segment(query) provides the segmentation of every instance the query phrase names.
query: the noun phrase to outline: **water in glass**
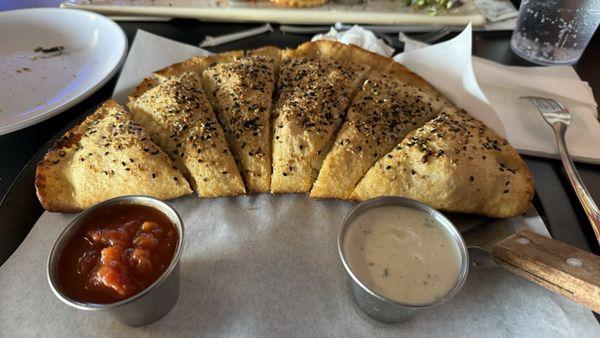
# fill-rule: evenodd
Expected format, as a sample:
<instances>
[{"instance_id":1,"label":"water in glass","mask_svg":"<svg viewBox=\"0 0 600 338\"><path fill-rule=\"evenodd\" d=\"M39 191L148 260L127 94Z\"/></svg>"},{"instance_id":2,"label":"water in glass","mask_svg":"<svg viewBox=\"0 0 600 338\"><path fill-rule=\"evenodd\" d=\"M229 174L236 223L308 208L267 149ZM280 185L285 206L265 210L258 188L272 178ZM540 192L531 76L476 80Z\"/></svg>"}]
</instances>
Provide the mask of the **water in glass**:
<instances>
[{"instance_id":1,"label":"water in glass","mask_svg":"<svg viewBox=\"0 0 600 338\"><path fill-rule=\"evenodd\" d=\"M521 57L532 62L545 65L564 64L572 64L577 62L598 26L600 22L600 0L523 0L520 7L518 21L512 36L511 43L512 50Z\"/></svg>"}]
</instances>

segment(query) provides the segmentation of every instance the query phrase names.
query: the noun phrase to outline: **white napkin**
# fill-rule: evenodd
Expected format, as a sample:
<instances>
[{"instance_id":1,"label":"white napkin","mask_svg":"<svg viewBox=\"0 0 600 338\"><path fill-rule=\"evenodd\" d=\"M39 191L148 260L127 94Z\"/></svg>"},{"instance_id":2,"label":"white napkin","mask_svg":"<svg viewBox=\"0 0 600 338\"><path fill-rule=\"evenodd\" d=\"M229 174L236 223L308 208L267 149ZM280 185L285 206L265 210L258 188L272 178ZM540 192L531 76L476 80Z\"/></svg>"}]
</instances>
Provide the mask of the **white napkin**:
<instances>
[{"instance_id":1,"label":"white napkin","mask_svg":"<svg viewBox=\"0 0 600 338\"><path fill-rule=\"evenodd\" d=\"M376 35L371 31L365 29L355 24L351 29L341 32L332 27L328 33L324 34L319 34L313 37L311 41L320 40L332 40L341 42L347 44L354 44L370 51L384 56L389 57L393 54L394 48L390 47L382 40L376 37Z\"/></svg>"},{"instance_id":2,"label":"white napkin","mask_svg":"<svg viewBox=\"0 0 600 338\"><path fill-rule=\"evenodd\" d=\"M518 98L527 95L544 96L560 100L567 105L573 115L573 121L566 136L569 150L576 160L600 164L600 124L597 120L597 106L590 87L578 77L572 67L566 66L542 67L519 67L505 66L483 59L471 56L472 26L468 25L463 32L453 39L431 46L408 38L401 33L399 38L405 42L405 52L393 58L421 76L431 83L460 107L479 119L499 134L506 137L509 141L520 153L544 157L559 158L552 130L545 122L532 104ZM369 49L372 41L372 34L363 33L364 44L360 43L361 37L354 36L353 43ZM336 35L330 33L327 38L335 39ZM355 35L361 33L361 30L355 30Z\"/></svg>"},{"instance_id":3,"label":"white napkin","mask_svg":"<svg viewBox=\"0 0 600 338\"><path fill-rule=\"evenodd\" d=\"M477 79L483 91L505 126L511 126L506 128L508 139L514 147L524 154L559 158L552 129L547 125L537 110L529 101L518 98L522 96L540 96L552 98L560 101L566 105L572 114L573 119L566 135L566 139L569 150L576 160L593 163L600 163L600 124L597 119L597 106L591 89L587 83L580 80L573 68L569 66L539 67L514 67L501 65L481 58L473 58L473 66Z\"/></svg>"}]
</instances>

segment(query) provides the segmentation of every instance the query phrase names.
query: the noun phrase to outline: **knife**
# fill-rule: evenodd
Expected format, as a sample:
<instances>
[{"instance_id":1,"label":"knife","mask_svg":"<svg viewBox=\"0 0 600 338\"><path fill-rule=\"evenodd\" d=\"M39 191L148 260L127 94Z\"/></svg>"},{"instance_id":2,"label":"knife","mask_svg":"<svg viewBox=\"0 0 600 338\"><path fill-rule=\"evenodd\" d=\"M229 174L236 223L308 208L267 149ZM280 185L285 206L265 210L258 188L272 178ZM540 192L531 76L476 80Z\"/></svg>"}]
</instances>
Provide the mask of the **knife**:
<instances>
[{"instance_id":1,"label":"knife","mask_svg":"<svg viewBox=\"0 0 600 338\"><path fill-rule=\"evenodd\" d=\"M560 294L600 314L600 257L550 238L516 226L505 220L498 220L487 218L459 215L448 215L461 233L474 258L481 256L479 250L487 252L488 262L490 257L498 265L549 290Z\"/></svg>"}]
</instances>

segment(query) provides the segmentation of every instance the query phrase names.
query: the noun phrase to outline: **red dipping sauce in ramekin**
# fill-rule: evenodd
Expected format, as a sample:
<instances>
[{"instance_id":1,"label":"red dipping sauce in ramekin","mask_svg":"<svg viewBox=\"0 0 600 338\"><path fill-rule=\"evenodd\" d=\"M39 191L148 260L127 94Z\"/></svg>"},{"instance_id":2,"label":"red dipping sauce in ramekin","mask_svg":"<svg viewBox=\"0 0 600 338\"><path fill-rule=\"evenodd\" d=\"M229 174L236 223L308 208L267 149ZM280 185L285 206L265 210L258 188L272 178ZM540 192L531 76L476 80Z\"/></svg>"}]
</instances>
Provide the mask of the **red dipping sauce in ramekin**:
<instances>
[{"instance_id":1,"label":"red dipping sauce in ramekin","mask_svg":"<svg viewBox=\"0 0 600 338\"><path fill-rule=\"evenodd\" d=\"M178 233L171 221L161 212L151 207L140 205L116 205L99 212L86 222L68 241L61 253L58 265L58 277L64 293L71 298L81 301L96 303L111 303L125 299L142 291L159 278L165 271L173 258L178 239Z\"/></svg>"}]
</instances>

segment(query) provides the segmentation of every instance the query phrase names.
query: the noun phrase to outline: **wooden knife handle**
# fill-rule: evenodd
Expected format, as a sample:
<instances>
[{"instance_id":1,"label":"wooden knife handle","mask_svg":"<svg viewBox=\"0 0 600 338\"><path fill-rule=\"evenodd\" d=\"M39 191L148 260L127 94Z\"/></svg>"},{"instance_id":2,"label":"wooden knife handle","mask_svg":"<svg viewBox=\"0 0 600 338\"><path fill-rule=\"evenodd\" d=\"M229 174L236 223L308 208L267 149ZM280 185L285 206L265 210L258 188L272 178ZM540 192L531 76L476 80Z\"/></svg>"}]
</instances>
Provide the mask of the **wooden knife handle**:
<instances>
[{"instance_id":1,"label":"wooden knife handle","mask_svg":"<svg viewBox=\"0 0 600 338\"><path fill-rule=\"evenodd\" d=\"M527 230L522 230L496 244L491 251L493 258L501 265L508 270L518 275L535 282L545 288L563 295L595 312L600 314L600 257L550 238L542 236Z\"/></svg>"}]
</instances>

